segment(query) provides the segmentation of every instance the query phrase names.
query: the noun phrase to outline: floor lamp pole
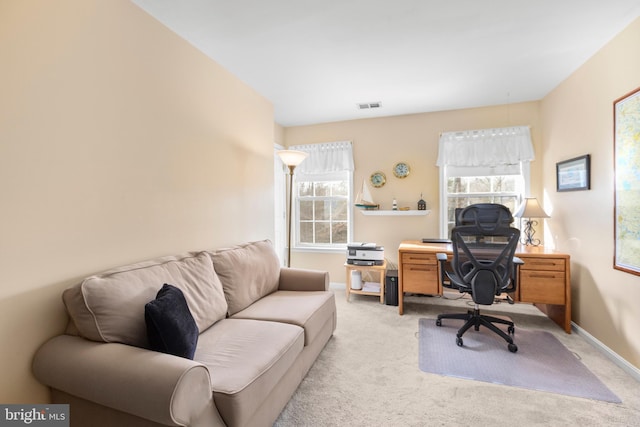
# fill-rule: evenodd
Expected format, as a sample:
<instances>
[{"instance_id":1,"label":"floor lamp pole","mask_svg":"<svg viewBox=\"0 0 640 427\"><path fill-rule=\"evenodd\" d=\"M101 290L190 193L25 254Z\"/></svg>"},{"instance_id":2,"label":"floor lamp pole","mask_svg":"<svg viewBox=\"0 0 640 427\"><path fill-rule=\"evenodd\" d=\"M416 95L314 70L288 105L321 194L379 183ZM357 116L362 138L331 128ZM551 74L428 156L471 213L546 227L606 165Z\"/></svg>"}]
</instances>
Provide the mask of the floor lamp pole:
<instances>
[{"instance_id":1,"label":"floor lamp pole","mask_svg":"<svg viewBox=\"0 0 640 427\"><path fill-rule=\"evenodd\" d=\"M287 250L286 267L290 267L291 263L291 246L292 212L292 201L293 179L294 170L309 154L305 152L294 150L279 150L277 154L285 165L289 168L288 193L288 204L287 221L288 225L287 240Z\"/></svg>"},{"instance_id":2,"label":"floor lamp pole","mask_svg":"<svg viewBox=\"0 0 640 427\"><path fill-rule=\"evenodd\" d=\"M293 176L295 165L288 165L289 170L288 191L288 211L287 218L288 222L287 245L287 253L286 266L290 268L291 246L291 239L292 217L292 192Z\"/></svg>"}]
</instances>

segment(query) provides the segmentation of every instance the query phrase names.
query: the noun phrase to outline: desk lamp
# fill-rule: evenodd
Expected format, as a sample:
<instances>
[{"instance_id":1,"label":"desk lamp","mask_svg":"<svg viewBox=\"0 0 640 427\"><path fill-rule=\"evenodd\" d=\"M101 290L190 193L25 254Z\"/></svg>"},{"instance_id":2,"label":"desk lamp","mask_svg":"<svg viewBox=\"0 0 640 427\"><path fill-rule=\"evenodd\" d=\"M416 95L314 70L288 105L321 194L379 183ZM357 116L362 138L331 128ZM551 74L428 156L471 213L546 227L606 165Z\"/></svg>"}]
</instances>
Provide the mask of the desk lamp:
<instances>
[{"instance_id":1,"label":"desk lamp","mask_svg":"<svg viewBox=\"0 0 640 427\"><path fill-rule=\"evenodd\" d=\"M288 210L287 214L288 220L288 230L287 237L288 241L287 248L287 253L286 266L290 267L291 246L292 208L292 181L294 170L301 162L305 160L309 153L295 150L279 150L277 153L283 163L287 166L289 170L288 193Z\"/></svg>"},{"instance_id":2,"label":"desk lamp","mask_svg":"<svg viewBox=\"0 0 640 427\"><path fill-rule=\"evenodd\" d=\"M524 232L525 236L521 243L528 245L537 246L541 243L539 239L534 239L533 236L535 233L534 227L539 223L531 218L549 218L549 216L540 205L536 198L526 198L513 215L516 217L523 218L527 218Z\"/></svg>"}]
</instances>

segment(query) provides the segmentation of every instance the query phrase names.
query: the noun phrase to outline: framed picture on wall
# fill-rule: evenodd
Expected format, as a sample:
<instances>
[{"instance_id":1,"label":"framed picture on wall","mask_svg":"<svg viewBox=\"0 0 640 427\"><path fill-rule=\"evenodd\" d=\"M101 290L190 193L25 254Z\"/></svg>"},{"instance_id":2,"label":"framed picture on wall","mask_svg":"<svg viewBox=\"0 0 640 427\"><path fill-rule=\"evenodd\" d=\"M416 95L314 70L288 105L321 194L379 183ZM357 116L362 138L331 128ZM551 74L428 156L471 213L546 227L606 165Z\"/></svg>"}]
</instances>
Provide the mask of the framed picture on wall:
<instances>
[{"instance_id":1,"label":"framed picture on wall","mask_svg":"<svg viewBox=\"0 0 640 427\"><path fill-rule=\"evenodd\" d=\"M590 189L590 154L585 155L557 163L556 166L557 192L570 191L586 190Z\"/></svg>"},{"instance_id":2,"label":"framed picture on wall","mask_svg":"<svg viewBox=\"0 0 640 427\"><path fill-rule=\"evenodd\" d=\"M614 101L614 223L615 243L614 268L634 274L640 275L640 178L640 118L640 87L633 91Z\"/></svg>"}]
</instances>

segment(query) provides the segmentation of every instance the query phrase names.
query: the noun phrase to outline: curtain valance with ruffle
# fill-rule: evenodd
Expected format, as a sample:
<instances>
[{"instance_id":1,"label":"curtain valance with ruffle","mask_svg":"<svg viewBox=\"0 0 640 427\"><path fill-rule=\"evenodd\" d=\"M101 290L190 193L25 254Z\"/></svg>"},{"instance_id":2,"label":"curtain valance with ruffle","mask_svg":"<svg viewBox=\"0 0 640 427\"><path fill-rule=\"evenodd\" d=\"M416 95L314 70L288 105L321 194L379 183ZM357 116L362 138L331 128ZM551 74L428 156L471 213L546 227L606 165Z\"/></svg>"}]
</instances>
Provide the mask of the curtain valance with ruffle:
<instances>
[{"instance_id":1,"label":"curtain valance with ruffle","mask_svg":"<svg viewBox=\"0 0 640 427\"><path fill-rule=\"evenodd\" d=\"M518 164L531 161L535 158L530 134L530 130L528 126L474 130L442 133L439 141L438 166L474 167L493 167Z\"/></svg>"},{"instance_id":2,"label":"curtain valance with ruffle","mask_svg":"<svg viewBox=\"0 0 640 427\"><path fill-rule=\"evenodd\" d=\"M296 168L295 172L297 179L301 180L308 177L316 177L337 172L354 171L354 165L352 143L349 141L300 145L288 147L293 150L297 150L309 153L309 156Z\"/></svg>"}]
</instances>

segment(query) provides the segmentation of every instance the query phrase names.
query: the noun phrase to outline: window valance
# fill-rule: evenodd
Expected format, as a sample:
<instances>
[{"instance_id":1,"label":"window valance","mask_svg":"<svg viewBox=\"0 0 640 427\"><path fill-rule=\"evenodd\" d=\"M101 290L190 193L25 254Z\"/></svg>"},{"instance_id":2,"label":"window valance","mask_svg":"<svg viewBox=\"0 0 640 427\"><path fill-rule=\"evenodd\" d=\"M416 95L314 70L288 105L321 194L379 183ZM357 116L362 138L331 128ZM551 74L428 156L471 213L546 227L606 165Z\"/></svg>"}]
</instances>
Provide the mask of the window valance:
<instances>
[{"instance_id":1,"label":"window valance","mask_svg":"<svg viewBox=\"0 0 640 427\"><path fill-rule=\"evenodd\" d=\"M300 145L288 147L293 150L297 150L309 153L309 156L296 168L295 172L298 179L303 179L306 177L316 177L337 172L354 171L354 165L352 143L349 141L336 142Z\"/></svg>"},{"instance_id":2,"label":"window valance","mask_svg":"<svg viewBox=\"0 0 640 427\"><path fill-rule=\"evenodd\" d=\"M474 130L442 133L439 141L438 166L478 167L495 167L503 165L517 165L521 162L527 162L535 159L530 133L529 126L515 127Z\"/></svg>"}]
</instances>

